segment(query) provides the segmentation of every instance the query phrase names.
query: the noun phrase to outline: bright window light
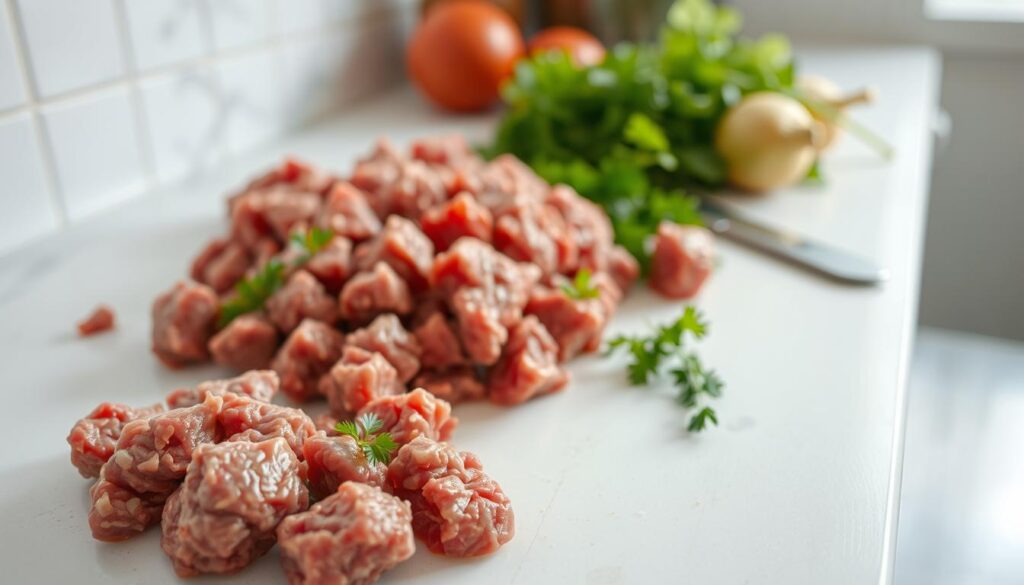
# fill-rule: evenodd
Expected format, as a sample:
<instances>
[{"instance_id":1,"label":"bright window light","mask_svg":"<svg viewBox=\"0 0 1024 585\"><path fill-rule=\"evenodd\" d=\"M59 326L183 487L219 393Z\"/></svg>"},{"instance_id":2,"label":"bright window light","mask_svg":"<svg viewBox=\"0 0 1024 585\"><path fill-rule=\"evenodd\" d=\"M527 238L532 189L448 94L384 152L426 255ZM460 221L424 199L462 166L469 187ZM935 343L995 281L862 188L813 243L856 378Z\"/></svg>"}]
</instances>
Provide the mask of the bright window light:
<instances>
[{"instance_id":1,"label":"bright window light","mask_svg":"<svg viewBox=\"0 0 1024 585\"><path fill-rule=\"evenodd\" d=\"M1024 22L1024 0L924 0L924 10L927 17L938 20L951 20L985 22Z\"/></svg>"}]
</instances>

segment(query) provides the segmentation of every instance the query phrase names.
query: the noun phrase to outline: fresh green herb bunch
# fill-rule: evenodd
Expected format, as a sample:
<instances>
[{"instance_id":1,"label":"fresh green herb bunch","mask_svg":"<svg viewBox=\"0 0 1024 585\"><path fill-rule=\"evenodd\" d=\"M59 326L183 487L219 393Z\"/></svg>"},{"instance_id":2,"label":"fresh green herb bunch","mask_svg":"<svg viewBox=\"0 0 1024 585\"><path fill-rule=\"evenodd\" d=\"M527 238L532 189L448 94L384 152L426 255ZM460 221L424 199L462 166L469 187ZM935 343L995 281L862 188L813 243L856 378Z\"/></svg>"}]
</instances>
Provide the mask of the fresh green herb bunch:
<instances>
[{"instance_id":1,"label":"fresh green herb bunch","mask_svg":"<svg viewBox=\"0 0 1024 585\"><path fill-rule=\"evenodd\" d=\"M726 181L726 165L713 148L715 127L727 108L749 93L766 90L793 91L794 65L787 39L773 34L754 41L737 38L740 19L735 9L714 6L709 0L678 0L671 8L658 42L652 45L621 44L609 52L603 64L578 69L564 53L546 52L518 65L514 79L504 88L503 96L509 107L488 154L513 153L548 181L565 183L603 206L614 222L617 240L643 263L647 256L643 243L661 220L700 224L695 200L683 196L680 186L716 187Z\"/></svg>"},{"instance_id":2,"label":"fresh green herb bunch","mask_svg":"<svg viewBox=\"0 0 1024 585\"><path fill-rule=\"evenodd\" d=\"M354 438L370 463L381 463L386 465L390 462L392 454L398 447L389 432L380 432L383 427L383 422L374 413L366 413L351 421L344 421L337 423L335 428L337 432Z\"/></svg>"},{"instance_id":3,"label":"fresh green herb bunch","mask_svg":"<svg viewBox=\"0 0 1024 585\"><path fill-rule=\"evenodd\" d=\"M714 371L705 367L698 356L686 348L687 333L695 340L701 340L707 333L707 322L695 308L688 306L677 320L666 325L658 326L652 334L645 336L617 336L608 343L608 352L613 353L620 349L625 349L631 358L628 368L628 378L633 385L645 385L668 369L678 390L677 401L685 408L696 411L690 418L688 428L692 433L704 430L709 422L718 425L717 415L711 407L703 404L705 399L720 397L724 384Z\"/></svg>"}]
</instances>

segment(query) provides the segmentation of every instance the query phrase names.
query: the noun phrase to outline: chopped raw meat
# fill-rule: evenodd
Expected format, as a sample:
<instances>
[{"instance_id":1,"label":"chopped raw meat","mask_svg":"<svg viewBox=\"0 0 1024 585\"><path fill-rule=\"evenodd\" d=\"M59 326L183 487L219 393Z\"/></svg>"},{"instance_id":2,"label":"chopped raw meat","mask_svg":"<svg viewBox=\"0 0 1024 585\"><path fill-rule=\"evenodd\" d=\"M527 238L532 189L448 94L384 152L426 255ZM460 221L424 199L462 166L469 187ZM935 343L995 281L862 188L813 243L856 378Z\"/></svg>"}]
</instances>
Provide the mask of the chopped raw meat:
<instances>
[{"instance_id":1,"label":"chopped raw meat","mask_svg":"<svg viewBox=\"0 0 1024 585\"><path fill-rule=\"evenodd\" d=\"M423 162L414 160L406 160L399 165L399 174L395 181L379 190L376 197L370 202L381 217L396 214L413 219L418 219L424 211L446 200L448 193L444 180L437 170Z\"/></svg>"},{"instance_id":2,"label":"chopped raw meat","mask_svg":"<svg viewBox=\"0 0 1024 585\"><path fill-rule=\"evenodd\" d=\"M640 268L636 259L623 247L616 245L611 250L609 254L607 270L609 274L618 286L620 290L623 294L627 294L635 281L639 278L640 272Z\"/></svg>"},{"instance_id":3,"label":"chopped raw meat","mask_svg":"<svg viewBox=\"0 0 1024 585\"><path fill-rule=\"evenodd\" d=\"M278 527L277 533L283 566L290 585L368 585L377 581L383 573L412 556L415 550L409 505L375 487L355 482L345 482L336 493L312 506L309 511L286 517Z\"/></svg>"},{"instance_id":4,"label":"chopped raw meat","mask_svg":"<svg viewBox=\"0 0 1024 585\"><path fill-rule=\"evenodd\" d=\"M100 305L84 320L79 322L77 325L79 336L84 337L91 336L114 328L115 315L112 309L105 305Z\"/></svg>"},{"instance_id":5,"label":"chopped raw meat","mask_svg":"<svg viewBox=\"0 0 1024 585\"><path fill-rule=\"evenodd\" d=\"M376 415L383 423L382 431L389 432L394 440L401 446L422 435L435 440L447 440L457 425L459 420L451 415L451 405L445 401L422 389L418 388L406 394L378 397L368 403L358 412L357 417L368 413Z\"/></svg>"},{"instance_id":6,"label":"chopped raw meat","mask_svg":"<svg viewBox=\"0 0 1024 585\"><path fill-rule=\"evenodd\" d=\"M164 493L140 493L100 478L90 489L89 493L92 503L88 516L88 520L92 534L95 539L107 542L117 542L129 539L141 533L148 527L159 522L164 503L168 496Z\"/></svg>"},{"instance_id":7,"label":"chopped raw meat","mask_svg":"<svg viewBox=\"0 0 1024 585\"><path fill-rule=\"evenodd\" d=\"M420 139L412 143L410 148L411 158L432 164L459 167L468 160L475 159L475 155L462 135L458 134Z\"/></svg>"},{"instance_id":8,"label":"chopped raw meat","mask_svg":"<svg viewBox=\"0 0 1024 585\"><path fill-rule=\"evenodd\" d=\"M316 434L316 428L312 420L302 410L259 401L248 396L231 394L224 397L223 408L216 418L221 435L228 441L262 442L279 437L285 439L288 445L298 458L302 459L302 446L304 441Z\"/></svg>"},{"instance_id":9,"label":"chopped raw meat","mask_svg":"<svg viewBox=\"0 0 1024 585\"><path fill-rule=\"evenodd\" d=\"M187 577L205 573L232 573L237 572L268 551L275 543L277 526L286 516L306 510L309 503L309 494L300 477L300 464L284 440L274 439L259 443L233 442L200 446L196 451L182 486L170 496L163 510L161 547L171 559L178 577Z\"/></svg>"},{"instance_id":10,"label":"chopped raw meat","mask_svg":"<svg viewBox=\"0 0 1024 585\"><path fill-rule=\"evenodd\" d=\"M420 367L419 357L422 351L418 342L414 336L404 329L397 316L390 314L377 316L368 326L350 333L345 341L346 345L356 346L371 352L378 352L397 370L399 379L403 384L409 381L416 374Z\"/></svg>"},{"instance_id":11,"label":"chopped raw meat","mask_svg":"<svg viewBox=\"0 0 1024 585\"><path fill-rule=\"evenodd\" d=\"M134 420L124 425L114 452L101 470L101 478L140 493L145 493L169 495L179 485L195 450L200 444L216 442L221 436L218 431L217 419L224 405L224 397L208 394L202 403L186 408L175 409L148 417Z\"/></svg>"},{"instance_id":12,"label":"chopped raw meat","mask_svg":"<svg viewBox=\"0 0 1024 585\"><path fill-rule=\"evenodd\" d=\"M675 299L687 299L696 295L714 268L714 238L710 231L705 228L697 226L686 226L664 221L659 224L652 255L649 285L657 292L667 297Z\"/></svg>"},{"instance_id":13,"label":"chopped raw meat","mask_svg":"<svg viewBox=\"0 0 1024 585\"><path fill-rule=\"evenodd\" d=\"M373 151L369 156L358 161L355 166L351 179L351 183L358 188L375 195L384 187L397 180L402 156L387 139L379 139Z\"/></svg>"},{"instance_id":14,"label":"chopped raw meat","mask_svg":"<svg viewBox=\"0 0 1024 585\"><path fill-rule=\"evenodd\" d=\"M340 415L356 412L368 402L375 398L404 392L404 388L398 379L397 370L380 353L367 351L359 347L348 346L340 359L320 381L319 390L327 399L332 413Z\"/></svg>"},{"instance_id":15,"label":"chopped raw meat","mask_svg":"<svg viewBox=\"0 0 1024 585\"><path fill-rule=\"evenodd\" d=\"M315 255L303 267L314 276L324 287L328 293L333 294L339 293L353 271L351 255L352 245L350 241L344 237L334 236L330 243Z\"/></svg>"},{"instance_id":16,"label":"chopped raw meat","mask_svg":"<svg viewBox=\"0 0 1024 585\"><path fill-rule=\"evenodd\" d=\"M380 220L368 202L366 195L359 189L347 182L339 182L332 188L318 217L317 224L322 228L327 229L339 236L358 242L371 238L380 232L382 226Z\"/></svg>"},{"instance_id":17,"label":"chopped raw meat","mask_svg":"<svg viewBox=\"0 0 1024 585\"><path fill-rule=\"evenodd\" d=\"M278 347L278 330L263 314L252 313L236 317L223 329L210 339L208 346L211 355L216 363L238 371L268 367Z\"/></svg>"},{"instance_id":18,"label":"chopped raw meat","mask_svg":"<svg viewBox=\"0 0 1024 585\"><path fill-rule=\"evenodd\" d=\"M235 283L244 277L251 264L249 254L245 247L240 244L218 238L211 241L194 260L191 266L190 273L193 280L208 285L218 293L222 293L231 289Z\"/></svg>"},{"instance_id":19,"label":"chopped raw meat","mask_svg":"<svg viewBox=\"0 0 1024 585\"><path fill-rule=\"evenodd\" d=\"M355 264L361 270L366 270L372 267L378 262L384 262L391 266L409 285L413 291L420 291L425 288L433 260L434 248L429 238L412 222L404 217L389 216L383 229L375 238L357 247L355 251Z\"/></svg>"},{"instance_id":20,"label":"chopped raw meat","mask_svg":"<svg viewBox=\"0 0 1024 585\"><path fill-rule=\"evenodd\" d=\"M280 387L278 375L274 371L264 370L260 371L249 371L235 378L208 381L201 383L193 388L181 388L170 392L165 400L171 409L190 407L205 402L207 395L224 396L228 394L244 395L263 402L270 402Z\"/></svg>"},{"instance_id":21,"label":"chopped raw meat","mask_svg":"<svg viewBox=\"0 0 1024 585\"><path fill-rule=\"evenodd\" d=\"M287 186L271 186L246 192L233 201L231 212L231 240L237 242L254 251L261 240L270 236L279 242L286 242L293 230L307 228L321 208L321 196L315 193L299 191Z\"/></svg>"},{"instance_id":22,"label":"chopped raw meat","mask_svg":"<svg viewBox=\"0 0 1024 585\"><path fill-rule=\"evenodd\" d=\"M576 243L571 235L564 219L555 207L524 197L517 197L507 210L496 216L493 239L495 248L512 259L536 264L545 275L572 269L578 264L579 254Z\"/></svg>"},{"instance_id":23,"label":"chopped raw meat","mask_svg":"<svg viewBox=\"0 0 1024 585\"><path fill-rule=\"evenodd\" d=\"M281 377L281 389L290 399L301 402L316 396L318 379L341 357L344 338L341 333L329 325L307 318L292 333L278 352L272 363L272 367Z\"/></svg>"},{"instance_id":24,"label":"chopped raw meat","mask_svg":"<svg viewBox=\"0 0 1024 585\"><path fill-rule=\"evenodd\" d=\"M574 272L578 267L585 267L594 272L604 270L609 260L608 256L613 242L613 228L608 217L598 205L582 197L571 188L565 185L554 185L547 195L546 202L560 212L568 228L568 235L578 248L578 266L571 264L565 264L560 267L562 273Z\"/></svg>"},{"instance_id":25,"label":"chopped raw meat","mask_svg":"<svg viewBox=\"0 0 1024 585\"><path fill-rule=\"evenodd\" d=\"M162 404L157 404L144 408L136 409L123 404L103 402L75 424L67 437L67 441L71 448L71 462L84 478L94 478L99 476L100 469L113 453L124 425L130 421L154 415L164 411Z\"/></svg>"},{"instance_id":26,"label":"chopped raw meat","mask_svg":"<svg viewBox=\"0 0 1024 585\"><path fill-rule=\"evenodd\" d=\"M502 347L508 339L508 330L502 322L499 308L490 303L484 288L464 288L457 291L453 296L450 303L457 319L462 343L474 363L489 365L495 363L500 356Z\"/></svg>"},{"instance_id":27,"label":"chopped raw meat","mask_svg":"<svg viewBox=\"0 0 1024 585\"><path fill-rule=\"evenodd\" d=\"M432 552L455 557L472 557L492 553L514 536L514 516L510 502L499 485L485 473L477 457L469 452L459 452L446 443L439 443L421 435L400 449L388 469L388 479L398 496L410 503L413 516L413 530Z\"/></svg>"},{"instance_id":28,"label":"chopped raw meat","mask_svg":"<svg viewBox=\"0 0 1024 585\"><path fill-rule=\"evenodd\" d=\"M599 349L602 333L618 302L621 294L617 286L607 274L599 273L592 277L591 283L599 292L600 297L589 299L571 299L560 287L570 281L561 276L554 280L554 288L540 287L535 289L526 308L524 313L536 316L557 344L559 348L558 356L560 361L566 361L580 353Z\"/></svg>"},{"instance_id":29,"label":"chopped raw meat","mask_svg":"<svg viewBox=\"0 0 1024 585\"><path fill-rule=\"evenodd\" d=\"M317 429L328 436L338 436L339 434L335 427L340 420L329 412L325 412L312 418Z\"/></svg>"},{"instance_id":30,"label":"chopped raw meat","mask_svg":"<svg viewBox=\"0 0 1024 585\"><path fill-rule=\"evenodd\" d=\"M446 370L429 370L421 372L414 380L411 386L424 389L439 398L444 400L453 405L463 402L475 401L485 398L487 394L485 386L478 378L473 368L465 367L458 367Z\"/></svg>"},{"instance_id":31,"label":"chopped raw meat","mask_svg":"<svg viewBox=\"0 0 1024 585\"><path fill-rule=\"evenodd\" d=\"M321 194L326 193L337 179L326 172L306 162L289 157L283 160L280 164L262 175L251 180L243 190L228 199L229 212L233 207L236 201L248 192L274 186L287 186L295 191Z\"/></svg>"},{"instance_id":32,"label":"chopped raw meat","mask_svg":"<svg viewBox=\"0 0 1024 585\"><path fill-rule=\"evenodd\" d=\"M319 434L305 441L303 448L304 457L307 467L307 476L310 490L315 499L323 499L336 492L341 483L351 481L381 487L385 486L386 465L378 462L370 463L355 439L348 435L330 436Z\"/></svg>"},{"instance_id":33,"label":"chopped raw meat","mask_svg":"<svg viewBox=\"0 0 1024 585\"><path fill-rule=\"evenodd\" d=\"M512 332L508 343L504 348L501 358L490 372L488 384L490 398L493 402L506 405L518 404L537 396L562 390L568 381L569 375L559 367L558 360L559 347L544 326L533 316L527 316Z\"/></svg>"},{"instance_id":34,"label":"chopped raw meat","mask_svg":"<svg viewBox=\"0 0 1024 585\"><path fill-rule=\"evenodd\" d=\"M412 310L412 297L408 285L389 265L379 261L371 270L358 273L346 283L339 298L340 314L343 319L356 322L365 322L382 313L409 314Z\"/></svg>"},{"instance_id":35,"label":"chopped raw meat","mask_svg":"<svg viewBox=\"0 0 1024 585\"><path fill-rule=\"evenodd\" d=\"M422 367L427 368L439 369L467 364L468 360L457 336L451 325L443 314L435 311L420 324L413 332L422 350L420 360Z\"/></svg>"},{"instance_id":36,"label":"chopped raw meat","mask_svg":"<svg viewBox=\"0 0 1024 585\"><path fill-rule=\"evenodd\" d=\"M489 210L481 205L467 192L462 192L446 203L426 211L420 219L420 224L423 231L432 242L438 252L446 250L459 238L465 236L472 237L489 242L492 236L493 219Z\"/></svg>"},{"instance_id":37,"label":"chopped raw meat","mask_svg":"<svg viewBox=\"0 0 1024 585\"><path fill-rule=\"evenodd\" d=\"M517 196L521 196L542 201L545 194L550 190L550 186L521 161L513 155L505 154L498 157L488 163L478 172L474 182L479 184L473 192L484 205L491 209L492 213L506 205L508 201Z\"/></svg>"},{"instance_id":38,"label":"chopped raw meat","mask_svg":"<svg viewBox=\"0 0 1024 585\"><path fill-rule=\"evenodd\" d=\"M329 324L333 324L337 316L337 301L327 293L321 283L307 271L300 270L291 275L287 283L267 300L266 307L269 319L284 333L289 333L295 329L303 319L309 318Z\"/></svg>"},{"instance_id":39,"label":"chopped raw meat","mask_svg":"<svg viewBox=\"0 0 1024 585\"><path fill-rule=\"evenodd\" d=\"M179 282L170 290L157 297L152 308L152 350L162 362L171 367L179 367L190 363L204 361L209 358L207 343L213 333L214 325L219 309L219 300L214 290L205 285L191 282Z\"/></svg>"}]
</instances>

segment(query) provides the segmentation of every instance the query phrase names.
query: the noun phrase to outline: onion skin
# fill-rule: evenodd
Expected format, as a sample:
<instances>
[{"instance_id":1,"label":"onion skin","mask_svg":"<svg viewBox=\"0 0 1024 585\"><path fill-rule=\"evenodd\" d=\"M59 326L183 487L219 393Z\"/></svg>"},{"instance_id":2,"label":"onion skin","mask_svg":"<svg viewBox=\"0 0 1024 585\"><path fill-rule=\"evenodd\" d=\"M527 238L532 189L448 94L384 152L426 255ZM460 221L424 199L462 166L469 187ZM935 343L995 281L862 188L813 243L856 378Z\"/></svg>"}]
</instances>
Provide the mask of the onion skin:
<instances>
[{"instance_id":1,"label":"onion skin","mask_svg":"<svg viewBox=\"0 0 1024 585\"><path fill-rule=\"evenodd\" d=\"M824 128L799 101L785 95L773 92L758 92L747 96L727 112L718 125L715 140L715 148L727 163L729 181L735 186L750 192L759 193L794 184L804 179L817 157L819 147L824 136Z\"/></svg>"}]
</instances>

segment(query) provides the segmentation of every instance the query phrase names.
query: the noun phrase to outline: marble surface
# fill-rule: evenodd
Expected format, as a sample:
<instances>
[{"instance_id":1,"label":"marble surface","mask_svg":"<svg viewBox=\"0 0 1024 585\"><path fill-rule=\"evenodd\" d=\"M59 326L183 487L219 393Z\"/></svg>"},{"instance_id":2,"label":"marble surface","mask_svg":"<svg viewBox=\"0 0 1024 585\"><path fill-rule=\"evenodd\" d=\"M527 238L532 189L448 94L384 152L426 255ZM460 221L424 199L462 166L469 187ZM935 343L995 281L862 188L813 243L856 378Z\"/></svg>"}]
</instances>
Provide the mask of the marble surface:
<instances>
[{"instance_id":1,"label":"marble surface","mask_svg":"<svg viewBox=\"0 0 1024 585\"><path fill-rule=\"evenodd\" d=\"M685 414L673 403L668 386L644 390L627 387L623 359L592 356L571 363L573 381L566 392L508 410L481 403L458 409L457 446L477 452L489 472L502 483L516 507L517 537L496 555L470 562L448 561L421 551L382 580L387 583L769 583L841 585L891 581L903 432L903 396L914 328L931 144L929 125L935 109L939 64L935 53L917 48L835 48L804 52L804 70L825 74L848 87L872 82L884 99L859 117L893 141L897 155L885 162L849 139L826 159L826 185L791 189L761 199L739 198L734 202L750 215L861 254L889 268L892 279L879 289L850 288L828 282L724 241L720 245L721 266L698 301L713 325L701 352L728 383L718 407L722 426L697 437L685 433ZM450 117L430 109L407 91L386 96L211 173L128 204L0 259L0 367L7 406L0 415L0 510L5 521L0 552L7 582L176 583L154 530L120 546L92 542L86 526L87 486L70 465L64 438L73 421L102 400L149 404L173 388L225 373L211 367L172 372L161 368L148 352L149 304L156 294L184 274L190 257L225 224L222 195L286 152L344 170L382 134L402 144L414 137L457 131L480 141L492 132L494 115ZM609 332L637 331L677 315L681 306L636 289L613 321ZM101 301L116 307L120 324L115 332L87 340L74 338L73 324ZM234 578L199 578L195 582L277 583L284 580L273 552Z\"/></svg>"}]
</instances>

